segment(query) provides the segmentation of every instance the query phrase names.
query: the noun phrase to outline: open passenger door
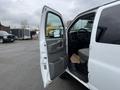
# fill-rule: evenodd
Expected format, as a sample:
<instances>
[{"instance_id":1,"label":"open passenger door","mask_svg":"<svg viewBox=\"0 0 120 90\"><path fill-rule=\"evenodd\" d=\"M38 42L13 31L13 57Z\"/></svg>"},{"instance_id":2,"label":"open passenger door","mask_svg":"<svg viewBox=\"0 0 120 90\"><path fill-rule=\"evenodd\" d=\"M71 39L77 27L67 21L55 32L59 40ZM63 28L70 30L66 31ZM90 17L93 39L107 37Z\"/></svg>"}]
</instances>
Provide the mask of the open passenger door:
<instances>
[{"instance_id":1,"label":"open passenger door","mask_svg":"<svg viewBox=\"0 0 120 90\"><path fill-rule=\"evenodd\" d=\"M61 14L54 10L46 6L44 6L42 13L41 23L40 30L40 38L39 36L40 44L40 64L41 70L44 86L45 88L49 83L50 85L51 81L61 74L64 73L64 72L66 68L66 44L65 40L66 35L65 34L65 30L61 15Z\"/></svg>"}]
</instances>

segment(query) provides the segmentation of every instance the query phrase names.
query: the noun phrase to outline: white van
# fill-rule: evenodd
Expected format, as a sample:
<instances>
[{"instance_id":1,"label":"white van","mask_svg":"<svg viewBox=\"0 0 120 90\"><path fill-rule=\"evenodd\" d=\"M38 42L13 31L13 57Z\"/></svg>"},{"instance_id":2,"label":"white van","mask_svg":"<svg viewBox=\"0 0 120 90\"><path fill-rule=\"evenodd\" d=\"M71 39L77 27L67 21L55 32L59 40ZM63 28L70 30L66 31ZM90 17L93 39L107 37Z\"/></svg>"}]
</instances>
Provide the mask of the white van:
<instances>
[{"instance_id":1,"label":"white van","mask_svg":"<svg viewBox=\"0 0 120 90\"><path fill-rule=\"evenodd\" d=\"M116 1L118 2L113 2L103 6L98 7L98 8L87 11L78 15L72 22L69 26L67 30L65 30L61 14L58 12L46 6L43 9L42 14L42 18L40 30L40 60L40 64L44 86L45 87L51 83L56 77L61 75L63 76L65 72L66 72L72 76L81 83L89 89L92 90L120 90L120 1ZM60 28L61 32L57 36L50 37L49 34L50 31ZM76 58L77 57L78 61L74 61L74 59L72 63L71 57L72 59Z\"/></svg>"}]
</instances>

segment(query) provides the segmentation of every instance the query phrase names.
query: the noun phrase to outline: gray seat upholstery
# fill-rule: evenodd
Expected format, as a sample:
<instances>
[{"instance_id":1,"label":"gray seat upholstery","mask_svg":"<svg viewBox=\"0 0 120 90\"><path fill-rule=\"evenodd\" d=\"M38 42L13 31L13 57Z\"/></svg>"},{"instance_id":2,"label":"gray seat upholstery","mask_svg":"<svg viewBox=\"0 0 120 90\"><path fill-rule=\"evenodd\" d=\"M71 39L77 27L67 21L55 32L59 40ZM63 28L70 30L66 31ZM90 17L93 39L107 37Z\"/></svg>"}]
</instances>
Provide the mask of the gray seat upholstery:
<instances>
[{"instance_id":1,"label":"gray seat upholstery","mask_svg":"<svg viewBox=\"0 0 120 90\"><path fill-rule=\"evenodd\" d=\"M78 50L78 54L80 57L81 63L85 63L88 62L89 54L89 48L84 48L86 49L82 49Z\"/></svg>"}]
</instances>

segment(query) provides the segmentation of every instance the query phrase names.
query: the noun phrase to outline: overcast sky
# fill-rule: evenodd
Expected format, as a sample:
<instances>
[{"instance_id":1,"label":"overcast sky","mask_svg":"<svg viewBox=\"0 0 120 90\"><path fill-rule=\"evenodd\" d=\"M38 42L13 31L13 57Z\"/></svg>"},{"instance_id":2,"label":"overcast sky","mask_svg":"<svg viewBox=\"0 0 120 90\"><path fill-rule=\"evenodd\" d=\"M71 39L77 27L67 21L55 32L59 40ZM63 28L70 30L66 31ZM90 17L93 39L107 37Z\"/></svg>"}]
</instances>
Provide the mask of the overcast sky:
<instances>
[{"instance_id":1,"label":"overcast sky","mask_svg":"<svg viewBox=\"0 0 120 90\"><path fill-rule=\"evenodd\" d=\"M60 12L63 16L65 21L68 20L72 19L78 14L81 12L82 12L91 8L93 8L97 6L101 5L105 3L113 1L114 0L0 0L0 20L2 24L9 26L9 24L12 28L19 27L20 27L21 21L26 20L27 20L27 23L28 21L30 27L33 28L37 28L40 24L40 20L42 8L45 5L50 6L52 8Z\"/></svg>"}]
</instances>

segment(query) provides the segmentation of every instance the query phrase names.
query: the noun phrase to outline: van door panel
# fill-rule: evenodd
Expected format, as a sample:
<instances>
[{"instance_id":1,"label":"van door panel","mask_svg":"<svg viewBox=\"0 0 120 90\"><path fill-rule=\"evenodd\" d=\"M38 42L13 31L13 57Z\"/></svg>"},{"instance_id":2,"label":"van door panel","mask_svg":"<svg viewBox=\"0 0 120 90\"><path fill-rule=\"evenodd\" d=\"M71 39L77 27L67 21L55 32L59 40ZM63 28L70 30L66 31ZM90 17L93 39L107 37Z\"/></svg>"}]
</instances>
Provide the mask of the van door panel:
<instances>
[{"instance_id":1,"label":"van door panel","mask_svg":"<svg viewBox=\"0 0 120 90\"><path fill-rule=\"evenodd\" d=\"M54 10L46 6L44 6L42 13L42 17L40 33L40 63L42 78L43 79L44 87L45 87L53 81L51 80L53 80L58 76L63 73L64 73L64 72L66 68L66 63L65 65L66 59L66 46L65 39L66 41L64 25L62 19L61 14ZM63 34L62 32L63 30Z\"/></svg>"},{"instance_id":2,"label":"van door panel","mask_svg":"<svg viewBox=\"0 0 120 90\"><path fill-rule=\"evenodd\" d=\"M62 41L60 40L54 40L56 41L52 40L50 43L49 39L47 43L49 43L47 47L48 51L49 65L51 79L53 80L54 78L62 73L63 73L63 72L65 69L65 58L66 60L65 56L66 58L65 54L66 55L65 51L65 47L61 45Z\"/></svg>"}]
</instances>

